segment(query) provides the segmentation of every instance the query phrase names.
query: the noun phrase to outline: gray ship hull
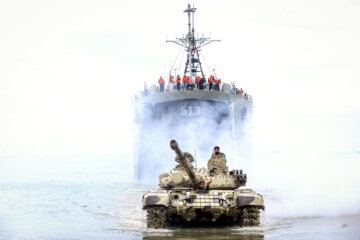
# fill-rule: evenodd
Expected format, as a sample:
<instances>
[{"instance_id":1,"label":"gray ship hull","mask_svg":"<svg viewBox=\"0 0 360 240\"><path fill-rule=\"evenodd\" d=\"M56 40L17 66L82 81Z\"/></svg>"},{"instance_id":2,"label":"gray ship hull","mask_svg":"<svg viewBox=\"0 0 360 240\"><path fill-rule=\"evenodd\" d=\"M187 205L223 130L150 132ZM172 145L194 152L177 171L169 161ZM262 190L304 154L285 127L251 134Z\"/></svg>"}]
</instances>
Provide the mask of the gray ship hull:
<instances>
[{"instance_id":1,"label":"gray ship hull","mask_svg":"<svg viewBox=\"0 0 360 240\"><path fill-rule=\"evenodd\" d=\"M173 164L164 160L173 158L172 153L168 148L163 148L172 139L177 139L187 149L191 149L192 154L202 161L207 161L212 153L213 147L217 145L221 147L221 151L225 152L234 162L227 163L231 166L236 166L249 167L251 156L252 124L252 116L253 106L251 97L247 97L231 92L229 84L223 84L221 91L216 92L205 90L175 91L157 92L154 85L151 93L144 93L133 100L134 112L134 166L136 179L142 181L157 180L157 175L168 170ZM207 162L198 162L199 165L205 165Z\"/></svg>"}]
</instances>

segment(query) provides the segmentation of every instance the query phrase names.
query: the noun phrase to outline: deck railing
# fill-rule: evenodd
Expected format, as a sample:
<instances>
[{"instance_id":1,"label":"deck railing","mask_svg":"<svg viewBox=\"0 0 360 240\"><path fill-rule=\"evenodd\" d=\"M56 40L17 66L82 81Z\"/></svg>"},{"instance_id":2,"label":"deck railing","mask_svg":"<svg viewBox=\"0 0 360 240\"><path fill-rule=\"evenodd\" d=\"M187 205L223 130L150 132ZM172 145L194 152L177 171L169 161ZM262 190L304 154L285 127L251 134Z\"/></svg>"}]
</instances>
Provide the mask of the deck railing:
<instances>
[{"instance_id":1,"label":"deck railing","mask_svg":"<svg viewBox=\"0 0 360 240\"><path fill-rule=\"evenodd\" d=\"M226 93L227 94L236 95L250 102L252 102L252 96L243 91L242 88L239 89L234 86L227 83L222 83L224 84L220 84L220 87L218 92ZM197 89L196 85L194 84L193 83L192 88L184 89L184 85L182 83L180 86L180 90L177 89L177 85L173 83L172 87L171 84L167 84L164 88L164 92L188 91L207 91L207 92L211 91L215 91L213 86L212 90L209 90L209 84L205 84L203 90ZM146 84L144 90L141 94L143 96L156 94L154 93L160 93L160 86L155 84L153 84L148 89Z\"/></svg>"}]
</instances>

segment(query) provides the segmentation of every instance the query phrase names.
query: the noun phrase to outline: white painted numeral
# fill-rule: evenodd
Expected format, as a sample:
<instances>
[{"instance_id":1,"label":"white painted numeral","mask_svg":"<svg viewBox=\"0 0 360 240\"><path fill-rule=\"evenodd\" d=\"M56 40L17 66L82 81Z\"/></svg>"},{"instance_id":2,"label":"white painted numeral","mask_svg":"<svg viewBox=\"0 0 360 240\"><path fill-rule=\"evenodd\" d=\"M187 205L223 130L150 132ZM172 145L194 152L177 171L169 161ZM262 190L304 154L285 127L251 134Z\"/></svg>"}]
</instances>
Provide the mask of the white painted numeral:
<instances>
[{"instance_id":1,"label":"white painted numeral","mask_svg":"<svg viewBox=\"0 0 360 240\"><path fill-rule=\"evenodd\" d=\"M194 114L196 115L200 115L200 106L195 106L194 109L195 110Z\"/></svg>"},{"instance_id":2,"label":"white painted numeral","mask_svg":"<svg viewBox=\"0 0 360 240\"><path fill-rule=\"evenodd\" d=\"M182 116L187 115L187 111L186 106L181 106L181 115L184 115Z\"/></svg>"},{"instance_id":3,"label":"white painted numeral","mask_svg":"<svg viewBox=\"0 0 360 240\"><path fill-rule=\"evenodd\" d=\"M197 115L197 116L201 114L201 111L200 106L181 106L180 111L181 109L181 115L186 116L186 115L190 116Z\"/></svg>"}]
</instances>

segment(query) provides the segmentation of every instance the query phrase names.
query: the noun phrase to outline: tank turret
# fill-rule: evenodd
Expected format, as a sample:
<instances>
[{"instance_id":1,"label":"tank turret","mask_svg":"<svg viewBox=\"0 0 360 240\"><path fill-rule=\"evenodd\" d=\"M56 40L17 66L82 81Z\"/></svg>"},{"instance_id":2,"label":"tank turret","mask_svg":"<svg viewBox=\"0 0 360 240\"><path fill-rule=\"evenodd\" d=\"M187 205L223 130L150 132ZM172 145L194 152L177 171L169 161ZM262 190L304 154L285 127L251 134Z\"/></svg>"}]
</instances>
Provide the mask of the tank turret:
<instances>
[{"instance_id":1,"label":"tank turret","mask_svg":"<svg viewBox=\"0 0 360 240\"><path fill-rule=\"evenodd\" d=\"M186 154L183 153L178 146L178 144L175 139L170 141L170 146L173 151L177 154L177 158L179 161L181 165L185 170L190 179L193 184L197 184L199 181L193 169L192 164L191 166L187 158Z\"/></svg>"},{"instance_id":2,"label":"tank turret","mask_svg":"<svg viewBox=\"0 0 360 240\"><path fill-rule=\"evenodd\" d=\"M177 188L197 188L200 182L211 182L210 189L235 189L246 185L247 179L246 174L244 174L242 170L234 170L228 171L224 154L216 155L212 155L208 161L207 168L196 168L191 164L194 162L194 158L190 153L181 151L176 140L170 140L170 148L177 154L175 161L179 163L170 173L164 173L159 176L159 186L166 189Z\"/></svg>"}]
</instances>

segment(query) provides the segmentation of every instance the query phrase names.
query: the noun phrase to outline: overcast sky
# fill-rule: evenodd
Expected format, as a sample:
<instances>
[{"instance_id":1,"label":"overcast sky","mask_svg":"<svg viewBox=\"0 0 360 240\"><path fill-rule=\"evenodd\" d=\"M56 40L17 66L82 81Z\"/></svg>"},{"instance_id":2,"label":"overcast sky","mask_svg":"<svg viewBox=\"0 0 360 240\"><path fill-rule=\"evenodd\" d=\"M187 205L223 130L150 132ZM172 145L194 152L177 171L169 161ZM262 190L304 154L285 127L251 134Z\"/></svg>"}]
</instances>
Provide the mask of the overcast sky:
<instances>
[{"instance_id":1,"label":"overcast sky","mask_svg":"<svg viewBox=\"0 0 360 240\"><path fill-rule=\"evenodd\" d=\"M182 12L187 6L188 1L32 1L0 1L0 155L113 154L132 154L131 127L131 97L138 91L142 90L144 82L155 83L160 76L168 72L179 49L176 45L166 44L166 39L172 39L187 32L186 15ZM234 82L254 97L254 136L255 150L265 151L280 150L297 150L305 148L340 151L359 151L360 127L360 1L265 1L208 1L194 1L196 8L195 25L197 33L208 35L222 41L204 48L203 53L209 68L215 67L218 75L226 82Z\"/></svg>"}]
</instances>

